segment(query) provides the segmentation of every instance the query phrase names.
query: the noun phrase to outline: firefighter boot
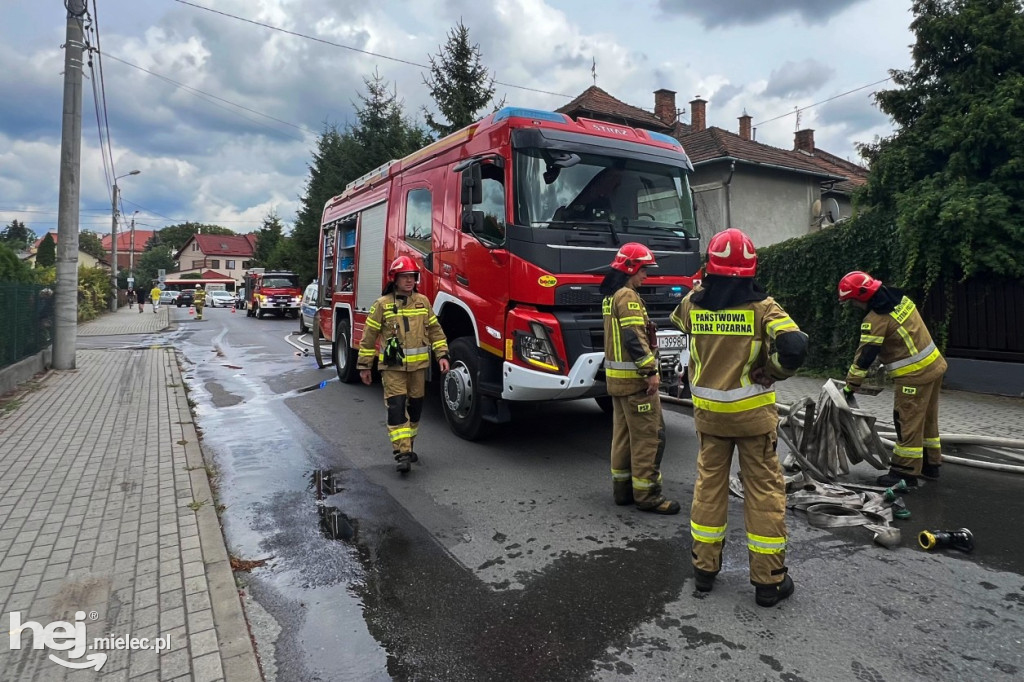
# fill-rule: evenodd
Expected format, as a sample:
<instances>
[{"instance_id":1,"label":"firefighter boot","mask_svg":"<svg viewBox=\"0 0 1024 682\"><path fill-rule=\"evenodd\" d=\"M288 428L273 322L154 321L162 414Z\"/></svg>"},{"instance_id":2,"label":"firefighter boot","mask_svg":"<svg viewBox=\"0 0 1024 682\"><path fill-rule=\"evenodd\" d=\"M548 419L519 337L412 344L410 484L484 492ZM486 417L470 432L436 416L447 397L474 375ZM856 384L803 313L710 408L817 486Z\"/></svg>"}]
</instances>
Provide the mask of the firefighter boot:
<instances>
[{"instance_id":1,"label":"firefighter boot","mask_svg":"<svg viewBox=\"0 0 1024 682\"><path fill-rule=\"evenodd\" d=\"M938 480L940 476L940 465L924 463L922 467L921 477L931 480Z\"/></svg>"},{"instance_id":2,"label":"firefighter boot","mask_svg":"<svg viewBox=\"0 0 1024 682\"><path fill-rule=\"evenodd\" d=\"M655 513L665 515L673 515L679 513L680 507L679 503L668 499L660 495L641 503L637 503L637 508L642 511Z\"/></svg>"},{"instance_id":3,"label":"firefighter boot","mask_svg":"<svg viewBox=\"0 0 1024 682\"><path fill-rule=\"evenodd\" d=\"M794 583L787 573L782 582L775 585L763 586L757 585L755 591L755 600L758 605L764 607L770 607L787 598L793 594L795 588Z\"/></svg>"},{"instance_id":4,"label":"firefighter boot","mask_svg":"<svg viewBox=\"0 0 1024 682\"><path fill-rule=\"evenodd\" d=\"M613 481L613 495L615 504L621 506L633 504L634 500L632 483L629 479L624 481Z\"/></svg>"},{"instance_id":5,"label":"firefighter boot","mask_svg":"<svg viewBox=\"0 0 1024 682\"><path fill-rule=\"evenodd\" d=\"M693 568L694 574L696 590L700 592L708 592L712 591L717 572L708 572L695 567Z\"/></svg>"},{"instance_id":6,"label":"firefighter boot","mask_svg":"<svg viewBox=\"0 0 1024 682\"><path fill-rule=\"evenodd\" d=\"M396 463L396 471L403 474L408 473L411 468L411 464L412 460L409 453L394 452L394 456Z\"/></svg>"},{"instance_id":7,"label":"firefighter boot","mask_svg":"<svg viewBox=\"0 0 1024 682\"><path fill-rule=\"evenodd\" d=\"M886 488L892 487L898 484L902 479L908 488L914 488L918 486L918 481L916 476L899 472L894 469L890 469L888 473L876 479L876 485Z\"/></svg>"}]
</instances>

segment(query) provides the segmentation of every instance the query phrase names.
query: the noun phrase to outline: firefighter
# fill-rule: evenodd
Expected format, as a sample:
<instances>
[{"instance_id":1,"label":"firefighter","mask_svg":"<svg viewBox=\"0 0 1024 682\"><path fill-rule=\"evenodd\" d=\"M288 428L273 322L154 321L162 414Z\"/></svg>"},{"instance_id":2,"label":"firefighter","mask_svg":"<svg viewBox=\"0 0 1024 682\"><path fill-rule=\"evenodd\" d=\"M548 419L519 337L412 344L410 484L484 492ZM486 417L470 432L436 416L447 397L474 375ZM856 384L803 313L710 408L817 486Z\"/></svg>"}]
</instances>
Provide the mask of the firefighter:
<instances>
[{"instance_id":1,"label":"firefighter","mask_svg":"<svg viewBox=\"0 0 1024 682\"><path fill-rule=\"evenodd\" d=\"M382 295L370 308L359 347L357 364L362 382L369 385L375 355L381 372L387 416L387 426L392 445L397 471L404 474L410 471L411 463L419 461L413 446L422 409L426 375L432 351L443 374L449 370L448 349L444 334L427 297L416 290L420 269L410 256L399 256L389 267L389 282ZM380 352L374 350L380 338Z\"/></svg>"},{"instance_id":2,"label":"firefighter","mask_svg":"<svg viewBox=\"0 0 1024 682\"><path fill-rule=\"evenodd\" d=\"M603 306L606 386L613 403L613 433L611 447L611 468L614 502L619 505L635 504L639 510L667 515L678 514L680 504L661 495L662 481L660 466L665 446L665 431L659 392L659 365L652 330L645 306L637 291L649 268L657 268L655 257L647 246L631 242L621 246L610 266L612 270L601 283L600 292L604 295Z\"/></svg>"},{"instance_id":3,"label":"firefighter","mask_svg":"<svg viewBox=\"0 0 1024 682\"><path fill-rule=\"evenodd\" d=\"M844 276L838 284L839 302L849 302L867 313L860 327L859 346L847 375L845 390L848 395L856 392L876 359L882 363L895 386L894 417L897 439L888 473L878 478L878 485L889 487L903 479L910 488L918 484L918 476L938 480L941 461L941 452L938 419L938 400L942 379L948 365L937 348L914 303L898 289L886 286L879 280L862 271L853 271Z\"/></svg>"},{"instance_id":4,"label":"firefighter","mask_svg":"<svg viewBox=\"0 0 1024 682\"><path fill-rule=\"evenodd\" d=\"M807 337L781 307L754 280L758 259L751 239L734 227L715 235L709 242L703 282L684 298L669 319L690 337L689 379L699 442L698 471L691 511L692 560L697 591L710 592L721 566L723 545L726 536L730 470L734 448L738 451L740 472L744 490L744 509L750 578L758 605L769 607L790 596L795 587L785 564L787 538L785 486L776 452L777 412L773 382L792 376L806 357Z\"/></svg>"},{"instance_id":5,"label":"firefighter","mask_svg":"<svg viewBox=\"0 0 1024 682\"><path fill-rule=\"evenodd\" d=\"M197 284L194 295L193 305L194 305L196 313L196 320L202 320L206 294L203 284Z\"/></svg>"}]
</instances>

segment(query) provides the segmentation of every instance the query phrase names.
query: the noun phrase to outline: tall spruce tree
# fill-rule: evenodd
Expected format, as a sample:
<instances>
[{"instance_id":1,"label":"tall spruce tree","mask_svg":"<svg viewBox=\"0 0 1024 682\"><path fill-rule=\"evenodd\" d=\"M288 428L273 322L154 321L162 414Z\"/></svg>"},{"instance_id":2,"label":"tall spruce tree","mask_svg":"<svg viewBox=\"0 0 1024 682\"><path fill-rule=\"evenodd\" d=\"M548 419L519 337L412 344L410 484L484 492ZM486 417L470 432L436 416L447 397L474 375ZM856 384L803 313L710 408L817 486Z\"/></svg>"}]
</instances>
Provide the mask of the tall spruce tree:
<instances>
[{"instance_id":1,"label":"tall spruce tree","mask_svg":"<svg viewBox=\"0 0 1024 682\"><path fill-rule=\"evenodd\" d=\"M271 263L271 256L283 238L283 225L275 211L271 211L263 220L261 226L256 234L256 243L253 267L274 267Z\"/></svg>"},{"instance_id":2,"label":"tall spruce tree","mask_svg":"<svg viewBox=\"0 0 1024 682\"><path fill-rule=\"evenodd\" d=\"M479 113L491 102L495 91L493 78L487 68L482 65L482 55L479 45L470 43L469 30L461 21L448 34L447 41L438 54L429 58L431 77L424 76L424 80L442 118L435 118L425 106L423 110L427 126L441 138L476 121Z\"/></svg>"},{"instance_id":3,"label":"tall spruce tree","mask_svg":"<svg viewBox=\"0 0 1024 682\"><path fill-rule=\"evenodd\" d=\"M41 241L36 256L36 263L37 267L51 267L55 265L56 257L56 245L52 233L48 232Z\"/></svg>"},{"instance_id":4,"label":"tall spruce tree","mask_svg":"<svg viewBox=\"0 0 1024 682\"><path fill-rule=\"evenodd\" d=\"M294 263L293 268L304 282L317 278L316 268L322 213L327 201L343 191L348 183L388 161L401 158L430 142L429 135L410 121L405 115L403 103L377 73L371 78L363 78L367 93L359 95L355 123L342 131L336 124L325 124L314 151L304 195L300 199L300 207L291 236L287 257Z\"/></svg>"},{"instance_id":5,"label":"tall spruce tree","mask_svg":"<svg viewBox=\"0 0 1024 682\"><path fill-rule=\"evenodd\" d=\"M1020 0L914 0L912 29L916 36L911 69L890 71L898 88L877 93L876 100L898 127L893 135L860 149L872 169L862 198L869 205L894 217L905 256L906 285L928 291L942 272L948 281L982 272L1013 277L1024 276L1024 160L1024 8Z\"/></svg>"}]
</instances>

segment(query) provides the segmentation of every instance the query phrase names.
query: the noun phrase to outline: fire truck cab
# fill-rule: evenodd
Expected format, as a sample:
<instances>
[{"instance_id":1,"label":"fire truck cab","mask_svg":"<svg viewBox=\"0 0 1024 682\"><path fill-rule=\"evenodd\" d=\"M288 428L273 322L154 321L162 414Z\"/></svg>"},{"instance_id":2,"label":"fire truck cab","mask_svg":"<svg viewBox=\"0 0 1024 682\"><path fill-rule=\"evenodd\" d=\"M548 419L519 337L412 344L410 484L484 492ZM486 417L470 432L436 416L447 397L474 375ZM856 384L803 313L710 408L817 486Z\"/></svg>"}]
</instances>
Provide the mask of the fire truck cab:
<instances>
[{"instance_id":1,"label":"fire truck cab","mask_svg":"<svg viewBox=\"0 0 1024 682\"><path fill-rule=\"evenodd\" d=\"M246 310L249 317L263 318L268 312L282 318L286 313L294 318L298 317L302 293L297 275L293 272L281 271L266 271L261 268L256 268L245 273Z\"/></svg>"},{"instance_id":2,"label":"fire truck cab","mask_svg":"<svg viewBox=\"0 0 1024 682\"><path fill-rule=\"evenodd\" d=\"M692 285L690 275L699 269L700 249L688 179L693 167L678 141L659 133L544 111L505 108L401 160L390 162L349 184L345 192L326 203L322 223L318 275L322 284L317 318L323 338L331 340L335 366L342 382L356 380L355 356L369 306L382 294L388 262L401 255L410 255L423 265L418 289L429 297L448 340L452 367L440 383L445 417L455 434L470 440L484 436L493 424L509 420L508 402L605 398L601 281L621 243L641 242L653 250L659 262L639 291L657 325L664 384L672 385L687 360L687 339L667 322L671 312Z\"/></svg>"}]
</instances>

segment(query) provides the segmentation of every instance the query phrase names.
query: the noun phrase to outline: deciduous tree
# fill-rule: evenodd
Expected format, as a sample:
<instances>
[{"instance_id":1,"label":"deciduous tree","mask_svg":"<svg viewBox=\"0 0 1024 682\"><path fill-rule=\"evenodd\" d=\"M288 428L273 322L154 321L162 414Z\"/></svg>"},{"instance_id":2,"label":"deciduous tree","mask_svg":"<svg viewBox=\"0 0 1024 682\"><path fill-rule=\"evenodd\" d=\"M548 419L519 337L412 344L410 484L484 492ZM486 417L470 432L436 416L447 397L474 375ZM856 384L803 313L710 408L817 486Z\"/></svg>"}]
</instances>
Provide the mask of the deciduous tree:
<instances>
[{"instance_id":1,"label":"deciduous tree","mask_svg":"<svg viewBox=\"0 0 1024 682\"><path fill-rule=\"evenodd\" d=\"M870 161L871 171L863 200L876 210L883 210L894 218L905 255L905 284L927 290L943 272L962 278L983 272L1012 277L1024 276L1024 164L1024 8L1019 0L914 0L912 29L916 36L911 69L890 71L897 88L876 93L877 104L897 125L895 134L862 148L862 154Z\"/></svg>"}]
</instances>

